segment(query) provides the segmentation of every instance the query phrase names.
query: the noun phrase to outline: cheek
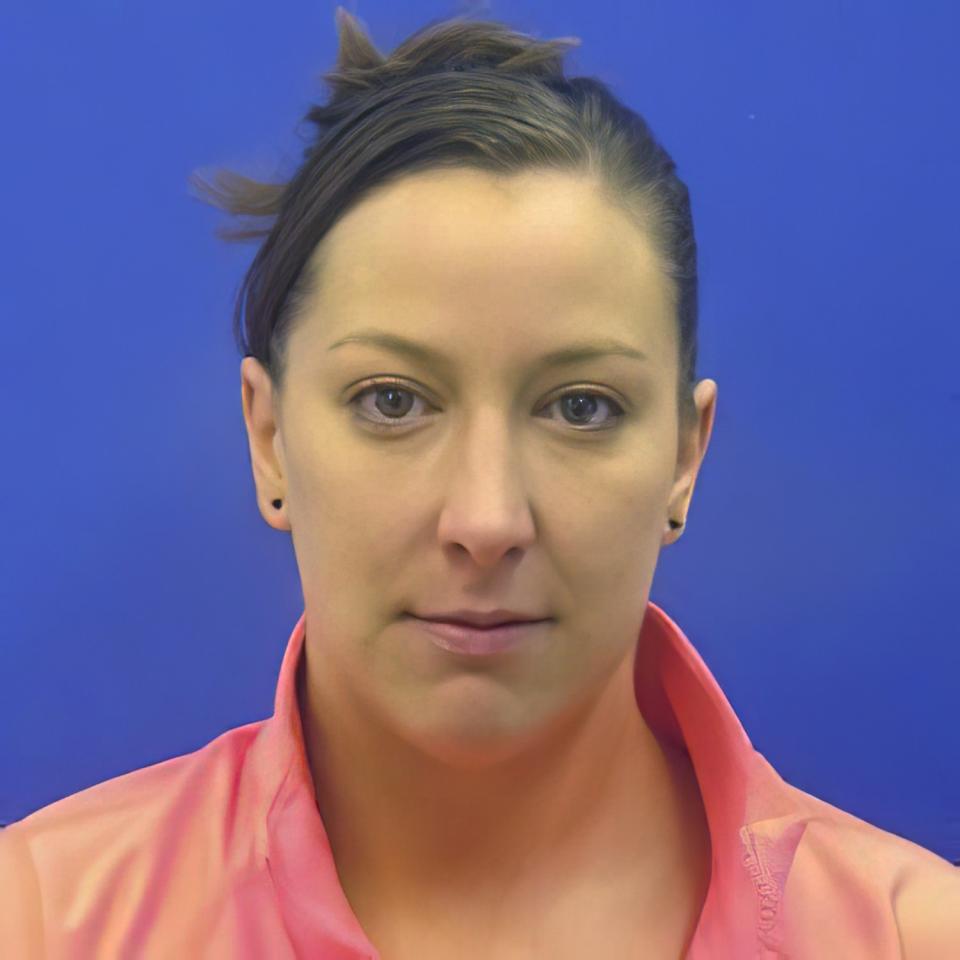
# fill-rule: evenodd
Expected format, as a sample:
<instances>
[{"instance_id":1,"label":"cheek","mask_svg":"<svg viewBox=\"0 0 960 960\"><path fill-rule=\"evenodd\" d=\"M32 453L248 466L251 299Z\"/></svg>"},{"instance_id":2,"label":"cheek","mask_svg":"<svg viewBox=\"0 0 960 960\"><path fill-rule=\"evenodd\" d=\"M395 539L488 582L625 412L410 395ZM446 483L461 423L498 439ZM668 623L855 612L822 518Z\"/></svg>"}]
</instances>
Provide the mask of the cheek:
<instances>
[{"instance_id":1,"label":"cheek","mask_svg":"<svg viewBox=\"0 0 960 960\"><path fill-rule=\"evenodd\" d=\"M588 617L623 617L627 623L638 610L642 613L659 556L665 519L665 503L670 489L664 480L637 469L628 479L597 486L595 496L578 511L565 512L563 522L553 525L555 542L550 549L555 552L554 562L563 566L562 580L579 596L572 606L576 610L600 607Z\"/></svg>"},{"instance_id":2,"label":"cheek","mask_svg":"<svg viewBox=\"0 0 960 960\"><path fill-rule=\"evenodd\" d=\"M588 485L589 492L574 509L568 503L563 528L593 548L594 557L599 560L606 555L616 564L648 553L650 547L659 543L671 481L668 468L659 469L654 465L631 458L632 462L619 465L616 470L595 474Z\"/></svg>"}]
</instances>

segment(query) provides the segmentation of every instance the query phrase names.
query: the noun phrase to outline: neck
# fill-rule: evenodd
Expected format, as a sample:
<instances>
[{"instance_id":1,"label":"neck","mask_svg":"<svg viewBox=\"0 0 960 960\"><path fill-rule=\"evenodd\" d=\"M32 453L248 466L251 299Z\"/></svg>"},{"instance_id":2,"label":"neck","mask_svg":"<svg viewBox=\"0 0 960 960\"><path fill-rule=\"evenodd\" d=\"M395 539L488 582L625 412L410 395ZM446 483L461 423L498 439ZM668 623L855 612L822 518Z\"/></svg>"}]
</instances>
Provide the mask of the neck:
<instances>
[{"instance_id":1,"label":"neck","mask_svg":"<svg viewBox=\"0 0 960 960\"><path fill-rule=\"evenodd\" d=\"M622 880L641 900L647 890L652 903L666 880L700 892L709 863L709 836L697 785L687 756L665 747L649 728L635 701L632 650L600 696L509 759L471 771L441 763L351 711L349 702L336 701L336 679L311 670L306 648L299 701L306 748L321 813L343 887L355 911L414 908L425 903L469 904L479 917L487 906L513 901L530 903L576 881Z\"/></svg>"}]
</instances>

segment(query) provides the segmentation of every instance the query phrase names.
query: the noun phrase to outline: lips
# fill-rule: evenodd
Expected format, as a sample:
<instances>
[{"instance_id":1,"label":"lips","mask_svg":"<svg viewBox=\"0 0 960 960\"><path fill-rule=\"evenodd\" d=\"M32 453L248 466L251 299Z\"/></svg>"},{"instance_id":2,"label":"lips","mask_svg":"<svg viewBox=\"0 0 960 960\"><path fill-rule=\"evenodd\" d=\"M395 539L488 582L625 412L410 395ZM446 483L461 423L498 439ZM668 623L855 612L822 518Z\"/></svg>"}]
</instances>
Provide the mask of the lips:
<instances>
[{"instance_id":1,"label":"lips","mask_svg":"<svg viewBox=\"0 0 960 960\"><path fill-rule=\"evenodd\" d=\"M521 620L510 620L484 625L473 623L469 621L457 620L432 620L431 618L430 622L441 623L446 623L469 628L476 630L491 630L508 625L523 623L534 623L543 621Z\"/></svg>"},{"instance_id":2,"label":"lips","mask_svg":"<svg viewBox=\"0 0 960 960\"><path fill-rule=\"evenodd\" d=\"M411 616L416 626L430 637L435 645L448 652L474 657L487 657L522 648L533 649L528 645L532 641L544 641L544 631L549 619L507 622L496 626L480 627L447 621L422 618Z\"/></svg>"},{"instance_id":3,"label":"lips","mask_svg":"<svg viewBox=\"0 0 960 960\"><path fill-rule=\"evenodd\" d=\"M550 618L508 608L501 608L484 611L460 608L462 609L450 609L433 614L419 614L412 611L408 614L424 621L453 624L479 629L524 623L542 622Z\"/></svg>"}]
</instances>

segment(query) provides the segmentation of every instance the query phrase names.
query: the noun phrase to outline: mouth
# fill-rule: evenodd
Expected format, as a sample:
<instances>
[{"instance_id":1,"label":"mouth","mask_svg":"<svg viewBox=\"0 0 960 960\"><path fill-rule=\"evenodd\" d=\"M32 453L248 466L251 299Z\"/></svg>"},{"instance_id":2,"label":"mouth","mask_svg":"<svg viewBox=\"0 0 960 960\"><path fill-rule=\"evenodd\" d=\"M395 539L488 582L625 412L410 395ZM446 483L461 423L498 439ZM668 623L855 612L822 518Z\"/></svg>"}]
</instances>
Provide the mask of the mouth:
<instances>
[{"instance_id":1,"label":"mouth","mask_svg":"<svg viewBox=\"0 0 960 960\"><path fill-rule=\"evenodd\" d=\"M529 624L547 622L544 620L510 620L484 625L462 620L448 619L416 618L428 623L447 624L480 632L485 632L499 629L508 626Z\"/></svg>"},{"instance_id":2,"label":"mouth","mask_svg":"<svg viewBox=\"0 0 960 960\"><path fill-rule=\"evenodd\" d=\"M526 621L508 621L495 625L481 626L460 622L423 619L409 613L408 618L421 627L435 645L448 652L474 657L506 653L515 649L531 638L541 635L549 619Z\"/></svg>"},{"instance_id":3,"label":"mouth","mask_svg":"<svg viewBox=\"0 0 960 960\"><path fill-rule=\"evenodd\" d=\"M404 616L413 617L424 621L453 624L479 629L524 623L542 622L552 618L506 608L500 608L495 610L479 611L463 609L450 609L434 614L418 614L413 611L407 611Z\"/></svg>"}]
</instances>

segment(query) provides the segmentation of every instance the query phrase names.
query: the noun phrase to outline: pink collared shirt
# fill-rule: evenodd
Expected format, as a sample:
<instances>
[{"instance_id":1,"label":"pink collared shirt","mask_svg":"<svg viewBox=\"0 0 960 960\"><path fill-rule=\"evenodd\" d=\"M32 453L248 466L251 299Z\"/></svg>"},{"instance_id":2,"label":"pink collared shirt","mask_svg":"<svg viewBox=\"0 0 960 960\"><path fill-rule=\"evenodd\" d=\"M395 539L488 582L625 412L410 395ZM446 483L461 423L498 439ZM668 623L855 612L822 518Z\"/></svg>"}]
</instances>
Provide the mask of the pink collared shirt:
<instances>
[{"instance_id":1,"label":"pink collared shirt","mask_svg":"<svg viewBox=\"0 0 960 960\"><path fill-rule=\"evenodd\" d=\"M281 665L273 717L230 729L198 750L110 779L55 802L0 830L0 956L6 960L180 960L383 959L360 926L342 890L314 794L296 697L296 675L305 636L305 612L292 630ZM685 748L692 760L706 811L712 846L712 880L686 960L895 960L949 960L960 957L960 869L925 848L872 825L788 784L752 745L732 707L695 648L663 610L650 601L639 638L635 674L638 706L656 732Z\"/></svg>"}]
</instances>

